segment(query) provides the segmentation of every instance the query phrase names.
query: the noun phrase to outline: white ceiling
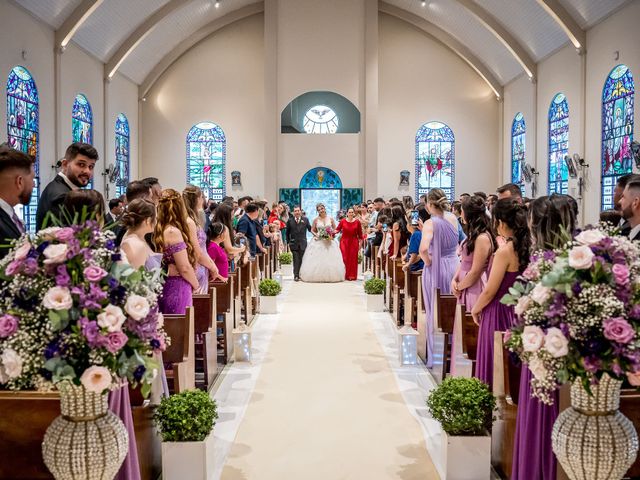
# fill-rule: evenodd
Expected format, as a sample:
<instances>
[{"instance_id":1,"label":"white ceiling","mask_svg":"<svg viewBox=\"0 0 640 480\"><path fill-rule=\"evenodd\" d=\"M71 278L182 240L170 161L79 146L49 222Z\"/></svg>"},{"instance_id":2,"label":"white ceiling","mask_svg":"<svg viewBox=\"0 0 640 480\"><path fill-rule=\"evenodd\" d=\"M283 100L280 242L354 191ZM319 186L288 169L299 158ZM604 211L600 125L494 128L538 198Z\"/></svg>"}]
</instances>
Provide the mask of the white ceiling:
<instances>
[{"instance_id":1,"label":"white ceiling","mask_svg":"<svg viewBox=\"0 0 640 480\"><path fill-rule=\"evenodd\" d=\"M502 86L522 73L524 69L505 46L458 0L427 0L427 5L422 7L422 0L385 0L390 4L408 11L433 23L465 45L495 76ZM121 65L119 71L140 85L157 64L180 43L202 28L230 12L262 0L222 0L219 8L214 8L214 0L186 0L184 5L171 12L143 39ZM126 39L151 15L171 0L104 0L101 4L86 20L73 37L73 41L100 60L106 63ZM535 62L539 61L568 42L568 38L561 28L544 10L536 0L473 0L491 15L499 24L510 33ZM583 29L588 29L632 0L558 0ZM55 29L59 29L75 8L82 4L82 0L12 0Z\"/></svg>"}]
</instances>

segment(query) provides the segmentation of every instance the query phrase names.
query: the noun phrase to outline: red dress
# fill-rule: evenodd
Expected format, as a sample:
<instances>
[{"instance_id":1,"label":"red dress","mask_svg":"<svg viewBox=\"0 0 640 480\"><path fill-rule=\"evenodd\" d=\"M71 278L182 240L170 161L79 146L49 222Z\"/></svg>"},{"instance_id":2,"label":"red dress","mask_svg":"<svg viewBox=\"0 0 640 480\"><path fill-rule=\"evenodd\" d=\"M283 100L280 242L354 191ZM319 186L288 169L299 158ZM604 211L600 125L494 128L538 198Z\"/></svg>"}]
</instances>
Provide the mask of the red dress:
<instances>
[{"instance_id":1,"label":"red dress","mask_svg":"<svg viewBox=\"0 0 640 480\"><path fill-rule=\"evenodd\" d=\"M342 218L336 229L337 232L342 231L342 236L340 242L340 246L345 266L345 280L357 280L359 246L359 242L363 237L361 223L355 219L352 223Z\"/></svg>"}]
</instances>

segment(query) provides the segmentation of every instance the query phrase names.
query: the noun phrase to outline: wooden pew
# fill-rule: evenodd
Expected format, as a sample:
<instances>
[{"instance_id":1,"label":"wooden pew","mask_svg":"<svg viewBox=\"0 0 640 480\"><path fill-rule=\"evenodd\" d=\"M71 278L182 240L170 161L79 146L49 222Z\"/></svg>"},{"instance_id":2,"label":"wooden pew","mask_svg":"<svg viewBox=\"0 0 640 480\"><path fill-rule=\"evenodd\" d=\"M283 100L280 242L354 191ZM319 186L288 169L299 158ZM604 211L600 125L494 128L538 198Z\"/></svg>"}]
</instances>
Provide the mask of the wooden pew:
<instances>
[{"instance_id":1,"label":"wooden pew","mask_svg":"<svg viewBox=\"0 0 640 480\"><path fill-rule=\"evenodd\" d=\"M208 294L199 294L193 295L195 350L195 370L196 376L195 381L198 388L207 391L213 384L218 372L217 365L217 340L216 336L217 300L215 289L210 286Z\"/></svg>"},{"instance_id":2,"label":"wooden pew","mask_svg":"<svg viewBox=\"0 0 640 480\"><path fill-rule=\"evenodd\" d=\"M391 261L389 255L383 253L383 278L385 281L385 305L387 309L390 313L393 313L392 292L392 274L393 270L391 266Z\"/></svg>"},{"instance_id":3,"label":"wooden pew","mask_svg":"<svg viewBox=\"0 0 640 480\"><path fill-rule=\"evenodd\" d=\"M232 302L231 309L233 317L234 326L238 326L242 318L242 310L241 281L242 270L240 266L236 266L235 272L230 273L229 280L233 280L232 283L233 286L232 291Z\"/></svg>"},{"instance_id":4,"label":"wooden pew","mask_svg":"<svg viewBox=\"0 0 640 480\"><path fill-rule=\"evenodd\" d=\"M433 364L432 372L437 381L442 381L450 371L451 359L451 342L453 334L454 322L457 306L457 299L454 295L442 294L440 289L436 289L433 296L434 301L433 306L434 341L434 345L436 353Z\"/></svg>"},{"instance_id":5,"label":"wooden pew","mask_svg":"<svg viewBox=\"0 0 640 480\"><path fill-rule=\"evenodd\" d=\"M171 339L171 344L163 353L163 360L167 369L167 379L171 393L178 393L182 391L195 388L194 347L194 316L192 307L187 307L186 313L182 315L170 314L172 315L164 315L164 328L167 334Z\"/></svg>"},{"instance_id":6,"label":"wooden pew","mask_svg":"<svg viewBox=\"0 0 640 480\"><path fill-rule=\"evenodd\" d=\"M379 246L373 246L372 249L372 259L373 271L374 277L379 278L381 278L381 276L380 259L378 258Z\"/></svg>"},{"instance_id":7,"label":"wooden pew","mask_svg":"<svg viewBox=\"0 0 640 480\"><path fill-rule=\"evenodd\" d=\"M247 325L249 325L253 319L253 312L251 303L251 299L252 265L254 262L249 261L241 266L239 275L240 277L240 293L239 291L243 313L243 318Z\"/></svg>"},{"instance_id":8,"label":"wooden pew","mask_svg":"<svg viewBox=\"0 0 640 480\"><path fill-rule=\"evenodd\" d=\"M392 295L392 302L395 307L394 314L394 318L398 327L404 325L404 303L403 301L405 285L405 273L402 269L402 259L397 259L391 262L393 276Z\"/></svg>"},{"instance_id":9,"label":"wooden pew","mask_svg":"<svg viewBox=\"0 0 640 480\"><path fill-rule=\"evenodd\" d=\"M462 345L464 357L472 363L471 370L471 375L474 376L477 356L477 347L479 331L479 327L475 323L470 313L464 311L462 318Z\"/></svg>"},{"instance_id":10,"label":"wooden pew","mask_svg":"<svg viewBox=\"0 0 640 480\"><path fill-rule=\"evenodd\" d=\"M427 359L427 341L426 318L426 313L424 303L424 298L422 284L422 276L418 276L417 303L416 308L418 337L417 346L418 355L426 365Z\"/></svg>"},{"instance_id":11,"label":"wooden pew","mask_svg":"<svg viewBox=\"0 0 640 480\"><path fill-rule=\"evenodd\" d=\"M404 296L403 300L404 306L404 321L405 325L410 325L417 330L417 301L419 284L422 271L412 272L408 270L404 272Z\"/></svg>"},{"instance_id":12,"label":"wooden pew","mask_svg":"<svg viewBox=\"0 0 640 480\"><path fill-rule=\"evenodd\" d=\"M234 278L230 277L227 283L219 282L211 282L210 286L215 291L217 309L216 322L217 356L219 366L229 362L233 351L232 331L234 327L234 317L232 309L234 302L233 291L234 293ZM219 330L221 330L221 335L217 335Z\"/></svg>"}]
</instances>

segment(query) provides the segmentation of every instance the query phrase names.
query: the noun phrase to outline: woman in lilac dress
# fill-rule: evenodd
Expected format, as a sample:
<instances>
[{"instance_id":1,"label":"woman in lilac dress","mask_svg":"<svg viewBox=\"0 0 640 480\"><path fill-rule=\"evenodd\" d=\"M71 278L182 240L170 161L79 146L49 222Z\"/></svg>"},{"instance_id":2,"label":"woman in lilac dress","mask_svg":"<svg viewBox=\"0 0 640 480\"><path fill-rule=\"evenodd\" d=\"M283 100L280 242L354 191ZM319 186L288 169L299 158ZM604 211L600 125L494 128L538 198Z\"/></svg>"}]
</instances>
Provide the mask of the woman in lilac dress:
<instances>
[{"instance_id":1,"label":"woman in lilac dress","mask_svg":"<svg viewBox=\"0 0 640 480\"><path fill-rule=\"evenodd\" d=\"M427 360L427 367L433 367L434 333L432 311L432 303L435 289L439 288L442 294L449 294L452 280L458 266L459 260L456 252L458 245L458 222L455 216L449 210L449 202L443 190L435 188L429 191L426 200L426 206L431 218L424 223L420 248L420 255L424 263L422 279L424 303L426 314Z\"/></svg>"},{"instance_id":2,"label":"woman in lilac dress","mask_svg":"<svg viewBox=\"0 0 640 480\"><path fill-rule=\"evenodd\" d=\"M530 384L532 377L531 371L524 366L521 374L518 401L512 472L511 479L516 480L555 480L557 472L557 461L551 446L551 435L554 423L558 415L558 391L553 392L553 405L547 405L532 397ZM549 197L540 197L531 202L529 208L529 225L533 240L533 250L552 249L562 246L563 238L557 233L563 231L572 232L575 228L575 215L569 197L555 194Z\"/></svg>"},{"instance_id":3,"label":"woman in lilac dress","mask_svg":"<svg viewBox=\"0 0 640 480\"><path fill-rule=\"evenodd\" d=\"M492 391L493 383L494 331L505 331L513 326L515 319L513 306L508 306L501 303L501 299L505 295L528 264L531 241L527 223L525 208L511 199L502 199L497 202L493 210L493 226L497 234L505 238L506 243L499 247L492 259L489 269L489 277L484 289L478 298L471 312L474 320L480 327L479 332L475 376L487 384Z\"/></svg>"}]
</instances>

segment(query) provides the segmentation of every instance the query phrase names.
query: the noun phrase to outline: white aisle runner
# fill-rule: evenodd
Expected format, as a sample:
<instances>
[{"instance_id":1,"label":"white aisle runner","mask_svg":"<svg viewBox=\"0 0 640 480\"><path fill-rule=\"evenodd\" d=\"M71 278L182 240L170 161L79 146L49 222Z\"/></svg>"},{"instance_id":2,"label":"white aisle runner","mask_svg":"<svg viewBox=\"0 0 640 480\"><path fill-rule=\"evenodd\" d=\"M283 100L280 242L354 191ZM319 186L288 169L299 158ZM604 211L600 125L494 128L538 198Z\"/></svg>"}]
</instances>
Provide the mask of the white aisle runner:
<instances>
[{"instance_id":1,"label":"white aisle runner","mask_svg":"<svg viewBox=\"0 0 640 480\"><path fill-rule=\"evenodd\" d=\"M258 360L242 374L242 366L234 366L216 394L221 415L216 430L216 460L226 459L221 478L226 480L339 479L437 479L438 475L427 451L421 425L408 409L386 357L378 341L365 308L361 282L333 284L306 284L301 282L291 284L281 303L279 315L259 318L254 335L258 337ZM235 439L229 438L237 426L240 421ZM247 398L253 388L248 406L242 398Z\"/></svg>"}]
</instances>

